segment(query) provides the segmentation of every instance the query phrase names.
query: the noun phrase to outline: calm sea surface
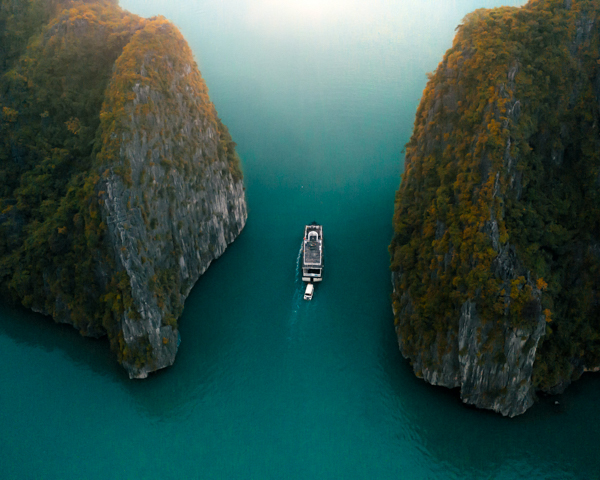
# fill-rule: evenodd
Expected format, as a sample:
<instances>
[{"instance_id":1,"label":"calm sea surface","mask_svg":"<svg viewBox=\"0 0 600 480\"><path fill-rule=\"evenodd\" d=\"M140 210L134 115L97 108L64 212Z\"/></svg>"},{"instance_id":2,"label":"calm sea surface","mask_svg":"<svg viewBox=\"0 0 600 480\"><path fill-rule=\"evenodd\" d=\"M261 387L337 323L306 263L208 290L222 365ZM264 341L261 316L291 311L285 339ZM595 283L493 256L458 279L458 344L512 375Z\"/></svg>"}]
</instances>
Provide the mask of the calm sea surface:
<instances>
[{"instance_id":1,"label":"calm sea surface","mask_svg":"<svg viewBox=\"0 0 600 480\"><path fill-rule=\"evenodd\" d=\"M526 414L513 420L463 406L456 393L418 381L398 352L391 313L387 246L392 236L393 201L402 168L402 146L408 141L427 72L435 69L464 15L477 8L499 6L503 0L224 0L214 1L120 0L123 7L144 16L162 14L179 26L191 45L220 116L229 127L244 163L250 219L242 235L200 280L188 299L181 322L182 342L175 366L144 381L130 381L111 355L107 342L81 338L75 330L22 310L0 305L0 479L175 479L198 478L315 479L600 479L600 375L588 374L559 397L544 398ZM327 262L324 280L311 303L301 301L302 286L298 276L298 256L304 224L315 220L324 225ZM524 2L504 0L513 6Z\"/></svg>"}]
</instances>

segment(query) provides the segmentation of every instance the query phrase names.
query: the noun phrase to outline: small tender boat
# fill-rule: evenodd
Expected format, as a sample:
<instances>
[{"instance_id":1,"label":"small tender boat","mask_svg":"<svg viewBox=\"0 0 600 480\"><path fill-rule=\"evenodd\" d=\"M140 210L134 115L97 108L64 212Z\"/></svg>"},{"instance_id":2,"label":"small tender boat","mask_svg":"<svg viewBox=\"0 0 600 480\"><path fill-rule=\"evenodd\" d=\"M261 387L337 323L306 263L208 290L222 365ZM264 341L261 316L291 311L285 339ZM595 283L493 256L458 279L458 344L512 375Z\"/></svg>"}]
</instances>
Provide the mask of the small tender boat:
<instances>
[{"instance_id":1,"label":"small tender boat","mask_svg":"<svg viewBox=\"0 0 600 480\"><path fill-rule=\"evenodd\" d=\"M314 284L310 283L308 284L307 285L306 290L304 296L304 300L311 300L313 296L314 290Z\"/></svg>"}]
</instances>

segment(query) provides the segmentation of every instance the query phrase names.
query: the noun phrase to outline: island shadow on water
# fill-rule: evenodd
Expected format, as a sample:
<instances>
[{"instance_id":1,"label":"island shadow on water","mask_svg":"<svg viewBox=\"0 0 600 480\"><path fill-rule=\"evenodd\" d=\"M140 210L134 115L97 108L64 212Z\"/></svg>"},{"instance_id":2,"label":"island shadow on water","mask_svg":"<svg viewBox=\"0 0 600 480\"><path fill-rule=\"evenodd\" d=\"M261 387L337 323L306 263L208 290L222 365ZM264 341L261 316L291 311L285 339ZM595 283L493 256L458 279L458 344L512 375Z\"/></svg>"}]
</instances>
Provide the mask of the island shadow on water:
<instances>
[{"instance_id":1,"label":"island shadow on water","mask_svg":"<svg viewBox=\"0 0 600 480\"><path fill-rule=\"evenodd\" d=\"M600 377L596 375L585 375L562 395L541 396L533 407L524 414L513 418L504 417L497 413L462 404L459 389L450 389L431 385L416 377L408 361L404 360L400 366L391 359L383 359L382 363L390 388L395 394L392 401L397 403L396 410L410 413L412 425L418 426L410 435L422 442L423 449L433 456L440 465L456 474L458 478L518 478L599 479L600 459L597 454L598 442L600 438L600 417L597 406L597 400L600 396ZM553 435L558 423L561 425L561 436Z\"/></svg>"},{"instance_id":2,"label":"island shadow on water","mask_svg":"<svg viewBox=\"0 0 600 480\"><path fill-rule=\"evenodd\" d=\"M67 356L74 364L103 377L108 377L134 399L140 411L149 416L163 420L171 417L186 416L185 408L189 401L198 396L197 390L203 384L198 380L210 374L210 369L205 369L205 364L198 365L190 364L181 369L177 368L178 361L173 366L154 372L147 380L131 380L124 369L117 363L115 354L111 351L106 337L98 338L83 337L71 325L57 324L49 317L29 311L22 307L11 305L1 305L0 310L0 335L10 338L17 343L51 352L58 351ZM179 363L184 362L178 357Z\"/></svg>"},{"instance_id":3,"label":"island shadow on water","mask_svg":"<svg viewBox=\"0 0 600 480\"><path fill-rule=\"evenodd\" d=\"M0 335L8 337L19 344L23 344L49 352L60 350L65 354L77 365L83 365L97 374L104 376L108 375L127 378L126 372L117 364L115 355L110 350L106 337L99 339L81 336L76 329L69 325L55 323L51 317L36 313L21 306L4 302L0 307Z\"/></svg>"},{"instance_id":4,"label":"island shadow on water","mask_svg":"<svg viewBox=\"0 0 600 480\"><path fill-rule=\"evenodd\" d=\"M195 285L188 299L185 310L180 320L180 329L183 328L182 341L184 347L179 350L176 362L170 367L156 371L145 380L133 380L128 377L127 373L117 361L116 354L111 351L107 337L95 338L81 336L78 331L70 325L55 323L51 317L33 312L19 305L6 302L0 303L0 336L5 336L20 344L50 352L59 351L66 356L76 365L99 376L108 378L131 396L141 413L159 420L188 416L186 409L191 402L197 402L205 385L210 382L213 370L223 352L215 351L214 344L222 345L233 340L215 338L221 333L227 333L226 329L218 329L210 328L210 322L218 320L209 315L197 317L188 311L202 311L201 300L198 294L202 283L211 281L211 271L221 259L217 259ZM186 331L191 328L194 330L193 334L196 338L186 335ZM235 250L233 244L228 248L228 252ZM210 332L204 331L208 327ZM190 353L193 359L189 359Z\"/></svg>"}]
</instances>

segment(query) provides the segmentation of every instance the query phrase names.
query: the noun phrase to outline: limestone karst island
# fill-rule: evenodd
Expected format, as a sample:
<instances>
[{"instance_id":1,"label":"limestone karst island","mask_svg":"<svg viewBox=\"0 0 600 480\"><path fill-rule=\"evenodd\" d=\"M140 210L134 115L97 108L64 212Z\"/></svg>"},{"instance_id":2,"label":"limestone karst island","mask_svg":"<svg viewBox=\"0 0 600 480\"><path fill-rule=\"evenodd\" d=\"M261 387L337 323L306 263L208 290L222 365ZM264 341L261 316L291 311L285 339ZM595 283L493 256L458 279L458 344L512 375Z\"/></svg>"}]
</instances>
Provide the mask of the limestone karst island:
<instances>
[{"instance_id":1,"label":"limestone karst island","mask_svg":"<svg viewBox=\"0 0 600 480\"><path fill-rule=\"evenodd\" d=\"M186 41L175 27L162 17L144 19L123 10L114 1L44 1L1 1L0 14L0 286L2 295L64 323L69 323L86 336L108 336L112 349L131 377L144 378L150 372L173 364L179 343L178 321L185 299L197 279L243 229L247 215L240 162L230 135L219 119Z\"/></svg>"},{"instance_id":2,"label":"limestone karst island","mask_svg":"<svg viewBox=\"0 0 600 480\"><path fill-rule=\"evenodd\" d=\"M525 412L540 393L559 393L585 372L600 368L600 114L600 0L532 0L523 7L473 11L458 28L453 45L430 78L417 111L413 134L406 148L405 172L397 195L394 220L395 236L391 245L396 330L402 354L409 359L416 375L435 385L459 388L464 402L512 416Z\"/></svg>"}]
</instances>

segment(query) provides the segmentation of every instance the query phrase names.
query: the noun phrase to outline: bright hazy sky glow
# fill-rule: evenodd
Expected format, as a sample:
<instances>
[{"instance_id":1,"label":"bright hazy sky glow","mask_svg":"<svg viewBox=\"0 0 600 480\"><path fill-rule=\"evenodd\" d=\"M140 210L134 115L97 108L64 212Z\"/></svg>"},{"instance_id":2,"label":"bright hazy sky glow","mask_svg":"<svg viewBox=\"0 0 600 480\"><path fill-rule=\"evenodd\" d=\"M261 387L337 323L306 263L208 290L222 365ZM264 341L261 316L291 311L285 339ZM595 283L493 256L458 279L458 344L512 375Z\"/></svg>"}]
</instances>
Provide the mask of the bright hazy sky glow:
<instances>
[{"instance_id":1,"label":"bright hazy sky glow","mask_svg":"<svg viewBox=\"0 0 600 480\"><path fill-rule=\"evenodd\" d=\"M365 18L369 16L369 9L365 3L349 0L331 0L327 1L319 0L260 0L248 2L247 8L247 20L253 27L273 29L277 30L291 28L319 27L334 24L341 19L345 20Z\"/></svg>"}]
</instances>

